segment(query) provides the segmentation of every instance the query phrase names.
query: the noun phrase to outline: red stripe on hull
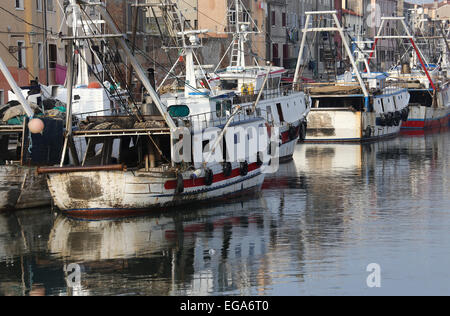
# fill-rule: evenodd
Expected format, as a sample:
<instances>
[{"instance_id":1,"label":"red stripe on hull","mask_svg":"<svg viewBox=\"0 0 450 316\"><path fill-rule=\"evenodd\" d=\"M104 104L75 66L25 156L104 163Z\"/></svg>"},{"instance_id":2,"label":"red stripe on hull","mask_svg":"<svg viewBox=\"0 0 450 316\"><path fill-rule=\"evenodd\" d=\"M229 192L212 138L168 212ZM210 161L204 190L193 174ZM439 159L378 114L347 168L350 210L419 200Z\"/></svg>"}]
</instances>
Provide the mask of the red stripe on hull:
<instances>
[{"instance_id":1,"label":"red stripe on hull","mask_svg":"<svg viewBox=\"0 0 450 316\"><path fill-rule=\"evenodd\" d=\"M450 120L450 115L447 115L447 116L440 119L430 120L416 120L418 121L412 120L407 120L409 121L403 123L402 128L419 129L426 129L443 127L448 125Z\"/></svg>"},{"instance_id":2,"label":"red stripe on hull","mask_svg":"<svg viewBox=\"0 0 450 316\"><path fill-rule=\"evenodd\" d=\"M221 182L222 181L227 180L240 176L240 170L241 169L238 168L234 169L229 177L226 177L223 173L217 174L213 176L213 183ZM188 179L183 181L184 183L184 188L191 188L196 187L205 186L205 178L203 177L204 178L192 179ZM177 181L175 180L171 180L166 182L164 188L167 190L171 190L176 189ZM257 163L253 163L248 165L248 172L250 172L260 168L260 167Z\"/></svg>"}]
</instances>

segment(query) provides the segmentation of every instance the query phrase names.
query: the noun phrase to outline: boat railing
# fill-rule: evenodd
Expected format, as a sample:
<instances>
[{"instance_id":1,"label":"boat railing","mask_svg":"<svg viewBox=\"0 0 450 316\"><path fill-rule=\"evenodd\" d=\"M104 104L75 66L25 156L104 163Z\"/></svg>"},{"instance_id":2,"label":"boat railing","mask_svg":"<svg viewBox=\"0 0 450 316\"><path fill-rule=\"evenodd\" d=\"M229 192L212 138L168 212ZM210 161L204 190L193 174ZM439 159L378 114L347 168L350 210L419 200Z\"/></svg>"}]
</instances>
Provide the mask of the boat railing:
<instances>
[{"instance_id":1,"label":"boat railing","mask_svg":"<svg viewBox=\"0 0 450 316\"><path fill-rule=\"evenodd\" d=\"M192 127L196 124L204 128L219 127L224 126L232 113L228 113L223 116L221 111L213 111L189 116L187 119ZM237 123L259 118L264 119L271 124L273 121L273 117L265 110L259 108L255 108L251 105L242 106L238 113L233 117L233 123ZM220 113L220 115L217 114Z\"/></svg>"},{"instance_id":2,"label":"boat railing","mask_svg":"<svg viewBox=\"0 0 450 316\"><path fill-rule=\"evenodd\" d=\"M283 86L276 89L263 89L260 100L265 100L274 99L295 94L300 92L292 90L292 86ZM236 94L233 100L235 104L243 104L253 102L257 100L259 94L260 94L261 90L256 90L254 91L247 91Z\"/></svg>"}]
</instances>

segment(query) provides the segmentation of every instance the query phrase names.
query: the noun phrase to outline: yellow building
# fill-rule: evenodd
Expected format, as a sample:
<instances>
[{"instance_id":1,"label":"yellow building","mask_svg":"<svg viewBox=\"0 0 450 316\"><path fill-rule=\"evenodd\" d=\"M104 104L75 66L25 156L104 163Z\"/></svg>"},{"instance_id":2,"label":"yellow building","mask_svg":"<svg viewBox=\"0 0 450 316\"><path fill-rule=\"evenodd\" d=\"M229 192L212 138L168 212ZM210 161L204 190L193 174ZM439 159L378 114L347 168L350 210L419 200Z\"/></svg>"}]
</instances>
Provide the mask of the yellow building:
<instances>
[{"instance_id":1,"label":"yellow building","mask_svg":"<svg viewBox=\"0 0 450 316\"><path fill-rule=\"evenodd\" d=\"M1 2L0 7L1 16L0 23L0 56L5 62L14 78L20 86L26 86L30 84L30 80L37 78L41 84L51 84L62 83L61 73L58 73L57 68L64 72L66 59L64 45L58 38L58 33L66 30L65 25L61 23L63 15L63 0L11 0ZM0 73L0 105L7 102L7 92L10 88L4 77Z\"/></svg>"}]
</instances>

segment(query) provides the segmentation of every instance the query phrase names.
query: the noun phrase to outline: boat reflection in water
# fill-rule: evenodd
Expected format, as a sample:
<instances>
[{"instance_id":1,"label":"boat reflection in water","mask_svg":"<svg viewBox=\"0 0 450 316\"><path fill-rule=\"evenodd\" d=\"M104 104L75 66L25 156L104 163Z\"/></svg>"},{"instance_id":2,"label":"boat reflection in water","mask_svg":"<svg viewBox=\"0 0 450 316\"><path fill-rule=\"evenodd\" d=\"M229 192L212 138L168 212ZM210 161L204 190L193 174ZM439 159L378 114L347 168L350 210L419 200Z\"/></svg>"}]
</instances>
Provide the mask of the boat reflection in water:
<instances>
[{"instance_id":1,"label":"boat reflection in water","mask_svg":"<svg viewBox=\"0 0 450 316\"><path fill-rule=\"evenodd\" d=\"M97 294L110 290L115 294L120 293L121 284L126 284L128 294L165 295L205 295L212 293L232 291L243 292L258 284L258 276L259 265L263 265L263 259L267 254L270 224L270 216L267 212L264 199L257 198L202 209L195 212L167 214L156 217L144 217L106 221L80 221L59 215L56 219L49 238L49 251L58 258L63 258L65 262L81 262L83 273L81 287L84 294Z\"/></svg>"},{"instance_id":2,"label":"boat reflection in water","mask_svg":"<svg viewBox=\"0 0 450 316\"><path fill-rule=\"evenodd\" d=\"M286 295L373 294L366 284L366 266L372 262L380 263L383 269L383 287L376 293L391 294L436 293L437 289L448 289L446 282L448 256L441 246L450 243L448 231L450 145L448 132L420 136L407 136L366 145L326 144L303 144L296 147L294 161L281 165L278 173L267 176L261 196L245 200L235 200L227 204L221 202L192 211L177 211L151 216L103 220L79 220L54 214L48 210L0 213L0 295ZM80 283L75 286L69 283L63 267L77 263L81 270Z\"/></svg>"}]
</instances>

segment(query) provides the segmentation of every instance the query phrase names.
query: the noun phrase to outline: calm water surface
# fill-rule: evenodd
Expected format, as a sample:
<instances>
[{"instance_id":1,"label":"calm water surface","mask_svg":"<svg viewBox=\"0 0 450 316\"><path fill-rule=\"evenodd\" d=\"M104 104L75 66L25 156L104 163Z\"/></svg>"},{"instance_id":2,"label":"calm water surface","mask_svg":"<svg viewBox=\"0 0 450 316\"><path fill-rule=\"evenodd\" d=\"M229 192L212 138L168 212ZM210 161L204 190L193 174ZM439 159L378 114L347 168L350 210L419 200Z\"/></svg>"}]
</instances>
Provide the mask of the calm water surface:
<instances>
[{"instance_id":1,"label":"calm water surface","mask_svg":"<svg viewBox=\"0 0 450 316\"><path fill-rule=\"evenodd\" d=\"M299 145L295 153L295 161L281 166L280 172L267 178L261 196L195 209L186 209L181 212L133 218L90 221L72 219L45 209L0 214L0 295L343 295L450 294L450 132L417 136L402 136L396 139L368 145ZM381 288L368 288L366 281L370 273L365 270L371 262L381 266ZM77 263L81 270L80 284L68 286L64 266Z\"/></svg>"}]
</instances>

